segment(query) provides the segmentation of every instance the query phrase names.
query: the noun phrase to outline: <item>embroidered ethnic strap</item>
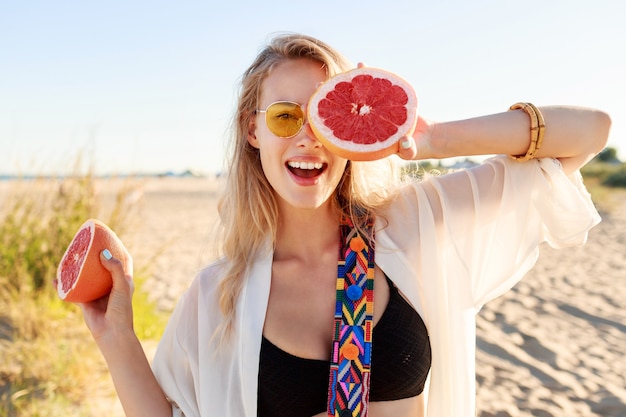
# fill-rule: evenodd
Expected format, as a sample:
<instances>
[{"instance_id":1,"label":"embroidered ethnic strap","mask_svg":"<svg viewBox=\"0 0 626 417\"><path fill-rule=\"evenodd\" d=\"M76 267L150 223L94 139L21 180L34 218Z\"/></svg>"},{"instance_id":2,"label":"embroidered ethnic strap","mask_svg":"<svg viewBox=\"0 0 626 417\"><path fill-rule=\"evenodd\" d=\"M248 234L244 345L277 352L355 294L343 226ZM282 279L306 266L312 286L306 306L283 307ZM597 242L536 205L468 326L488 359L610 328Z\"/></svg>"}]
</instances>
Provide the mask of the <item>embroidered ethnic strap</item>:
<instances>
[{"instance_id":1,"label":"embroidered ethnic strap","mask_svg":"<svg viewBox=\"0 0 626 417\"><path fill-rule=\"evenodd\" d=\"M336 303L329 385L328 405L327 410L328 416L341 417L366 417L368 412L373 318L374 256L373 244L368 246L367 240L363 239L350 221L346 219L341 226L341 240L338 264L338 274L336 292ZM371 220L366 227L368 235L373 237Z\"/></svg>"}]
</instances>

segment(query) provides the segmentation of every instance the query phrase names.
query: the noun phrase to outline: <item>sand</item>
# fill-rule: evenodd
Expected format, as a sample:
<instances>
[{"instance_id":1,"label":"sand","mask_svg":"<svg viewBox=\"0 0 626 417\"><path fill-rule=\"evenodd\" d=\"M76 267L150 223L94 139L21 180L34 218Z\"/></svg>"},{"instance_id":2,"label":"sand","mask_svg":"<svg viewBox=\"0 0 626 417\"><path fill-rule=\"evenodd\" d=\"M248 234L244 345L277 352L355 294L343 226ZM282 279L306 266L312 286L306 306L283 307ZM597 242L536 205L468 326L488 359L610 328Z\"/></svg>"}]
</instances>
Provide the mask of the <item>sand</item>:
<instances>
[{"instance_id":1,"label":"sand","mask_svg":"<svg viewBox=\"0 0 626 417\"><path fill-rule=\"evenodd\" d=\"M160 309L168 311L173 309L180 296L195 276L199 269L215 259L214 234L214 227L217 214L217 200L220 184L217 180L202 178L161 178L143 180L137 191L132 197L138 201L129 204L136 211L131 214L128 230L120 234L132 255L137 272L146 282L144 289L148 291ZM113 181L109 191L114 191L118 185Z\"/></svg>"},{"instance_id":2,"label":"sand","mask_svg":"<svg viewBox=\"0 0 626 417\"><path fill-rule=\"evenodd\" d=\"M623 194L615 197L616 205L610 213L602 213L603 222L591 231L587 243L584 247L559 250L543 247L538 263L514 289L486 305L479 315L478 330L477 370L479 383L478 404L482 416L603 416L626 417L626 288L623 281L626 276L626 198Z\"/></svg>"},{"instance_id":3,"label":"sand","mask_svg":"<svg viewBox=\"0 0 626 417\"><path fill-rule=\"evenodd\" d=\"M587 246L557 251L544 246L536 267L512 290L485 306L479 315L477 349L478 415L482 417L533 416L547 417L552 416L626 416L626 287L622 279L626 276L626 193L617 196L611 213L603 213L603 222L591 231ZM198 270L214 258L211 226L216 216L216 200L219 184L216 180L200 179L161 178L142 180L136 190L128 196L133 220L121 235L134 257L137 272L146 278L145 288L162 309L170 311ZM112 192L122 183L104 180L99 187L104 196ZM119 403L104 402L107 415L122 415ZM154 344L146 344L149 358L154 353Z\"/></svg>"}]
</instances>

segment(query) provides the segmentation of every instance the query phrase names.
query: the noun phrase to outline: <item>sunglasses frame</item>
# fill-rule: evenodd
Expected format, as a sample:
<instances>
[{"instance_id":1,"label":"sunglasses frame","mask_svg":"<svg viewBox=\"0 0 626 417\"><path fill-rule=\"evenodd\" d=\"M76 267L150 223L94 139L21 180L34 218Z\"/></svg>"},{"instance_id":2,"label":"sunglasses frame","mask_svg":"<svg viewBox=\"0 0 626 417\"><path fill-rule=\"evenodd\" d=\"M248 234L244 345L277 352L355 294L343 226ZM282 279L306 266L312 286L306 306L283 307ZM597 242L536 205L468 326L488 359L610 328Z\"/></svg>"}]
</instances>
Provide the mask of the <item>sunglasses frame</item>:
<instances>
[{"instance_id":1,"label":"sunglasses frame","mask_svg":"<svg viewBox=\"0 0 626 417\"><path fill-rule=\"evenodd\" d=\"M256 109L255 112L256 114L261 113L266 113L264 118L266 125L271 132L278 137L284 139L288 139L292 138L296 136L301 132L305 125L305 118L306 114L305 110L300 103L295 102L286 100L281 100L270 103L265 109ZM295 105L299 107L302 113L302 123L300 127L297 132L292 135L288 136L282 136L275 133L271 128L268 122L267 117L267 110L272 106L278 104L283 104L281 103Z\"/></svg>"}]
</instances>

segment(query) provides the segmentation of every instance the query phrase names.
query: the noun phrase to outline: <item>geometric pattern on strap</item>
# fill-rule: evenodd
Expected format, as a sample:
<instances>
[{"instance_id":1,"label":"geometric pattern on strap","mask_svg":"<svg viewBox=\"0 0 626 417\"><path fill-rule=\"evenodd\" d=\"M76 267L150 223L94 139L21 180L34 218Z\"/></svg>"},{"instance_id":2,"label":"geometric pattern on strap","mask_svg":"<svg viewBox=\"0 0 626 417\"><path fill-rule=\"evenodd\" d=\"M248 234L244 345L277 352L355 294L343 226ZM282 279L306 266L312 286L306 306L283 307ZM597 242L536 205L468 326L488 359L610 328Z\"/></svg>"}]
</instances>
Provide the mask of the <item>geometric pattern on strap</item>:
<instances>
[{"instance_id":1,"label":"geometric pattern on strap","mask_svg":"<svg viewBox=\"0 0 626 417\"><path fill-rule=\"evenodd\" d=\"M343 219L341 226L341 233L336 291L336 303L333 330L333 336L327 409L328 416L341 417L366 417L368 413L372 340L374 272L373 221L369 221L365 228L372 240L362 238L349 219Z\"/></svg>"}]
</instances>

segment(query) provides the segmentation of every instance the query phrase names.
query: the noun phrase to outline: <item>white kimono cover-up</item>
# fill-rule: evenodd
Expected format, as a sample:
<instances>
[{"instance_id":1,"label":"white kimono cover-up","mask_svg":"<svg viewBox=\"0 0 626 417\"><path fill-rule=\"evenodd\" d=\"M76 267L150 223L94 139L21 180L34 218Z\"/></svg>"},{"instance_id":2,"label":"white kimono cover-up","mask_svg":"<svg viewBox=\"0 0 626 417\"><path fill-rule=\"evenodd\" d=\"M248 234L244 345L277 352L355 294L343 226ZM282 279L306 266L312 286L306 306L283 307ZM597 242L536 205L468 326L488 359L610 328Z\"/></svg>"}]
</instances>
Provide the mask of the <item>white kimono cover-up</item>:
<instances>
[{"instance_id":1,"label":"white kimono cover-up","mask_svg":"<svg viewBox=\"0 0 626 417\"><path fill-rule=\"evenodd\" d=\"M484 303L500 295L517 283L536 262L539 244L544 241L556 248L584 244L589 230L601 220L578 173L566 176L557 160L547 158L520 163L505 156L497 156L474 168L432 178L408 185L386 213L387 225L378 219L376 240L376 263L403 292L422 317L429 331L432 353L432 368L425 393L428 417L475 417L475 315ZM153 369L172 406L173 416L200 417L256 417L259 356L262 332L270 287L272 252L268 251L258 257L252 266L236 307L236 330L230 346L218 355L211 337L222 319L217 300L217 287L224 264L218 261L202 270L177 305L160 343L153 364Z\"/></svg>"}]
</instances>

